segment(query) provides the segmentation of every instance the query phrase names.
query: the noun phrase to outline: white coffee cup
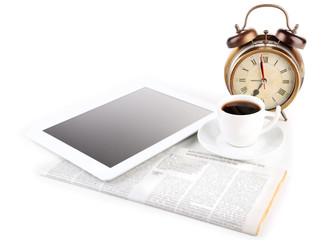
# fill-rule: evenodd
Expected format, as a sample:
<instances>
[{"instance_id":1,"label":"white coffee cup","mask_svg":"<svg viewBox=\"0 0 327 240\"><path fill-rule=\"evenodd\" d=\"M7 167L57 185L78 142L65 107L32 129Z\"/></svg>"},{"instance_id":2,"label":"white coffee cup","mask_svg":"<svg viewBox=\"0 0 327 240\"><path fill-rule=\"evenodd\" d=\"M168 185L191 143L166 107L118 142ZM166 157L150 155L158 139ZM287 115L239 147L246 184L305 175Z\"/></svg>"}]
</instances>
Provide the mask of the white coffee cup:
<instances>
[{"instance_id":1,"label":"white coffee cup","mask_svg":"<svg viewBox=\"0 0 327 240\"><path fill-rule=\"evenodd\" d=\"M228 143L233 146L238 147L245 147L249 146L255 142L260 135L266 132L272 128L277 122L279 118L281 110L281 106L277 106L275 112L270 112L265 110L265 106L264 102L260 99L256 97L247 95L232 95L226 98L225 98L219 102L217 112L219 125L223 139ZM254 113L242 115L228 113L222 109L228 103L232 103L234 102L249 102L258 106L260 110ZM264 119L269 116L274 118L264 127Z\"/></svg>"}]
</instances>

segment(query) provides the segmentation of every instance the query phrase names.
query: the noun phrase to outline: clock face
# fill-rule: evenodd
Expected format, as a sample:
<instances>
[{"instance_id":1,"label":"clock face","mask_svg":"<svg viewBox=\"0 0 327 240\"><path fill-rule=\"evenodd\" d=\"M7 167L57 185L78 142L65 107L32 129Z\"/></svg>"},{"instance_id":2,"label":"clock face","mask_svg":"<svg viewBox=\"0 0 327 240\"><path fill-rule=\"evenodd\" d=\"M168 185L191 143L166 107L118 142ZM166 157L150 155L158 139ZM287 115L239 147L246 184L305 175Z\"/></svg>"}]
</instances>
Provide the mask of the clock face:
<instances>
[{"instance_id":1,"label":"clock face","mask_svg":"<svg viewBox=\"0 0 327 240\"><path fill-rule=\"evenodd\" d=\"M273 109L278 105L283 106L290 98L296 86L296 74L295 65L286 57L284 55L277 52L264 50L256 50L241 57L233 70L231 76L231 88L233 94L243 94L255 96L263 100L267 110Z\"/></svg>"}]
</instances>

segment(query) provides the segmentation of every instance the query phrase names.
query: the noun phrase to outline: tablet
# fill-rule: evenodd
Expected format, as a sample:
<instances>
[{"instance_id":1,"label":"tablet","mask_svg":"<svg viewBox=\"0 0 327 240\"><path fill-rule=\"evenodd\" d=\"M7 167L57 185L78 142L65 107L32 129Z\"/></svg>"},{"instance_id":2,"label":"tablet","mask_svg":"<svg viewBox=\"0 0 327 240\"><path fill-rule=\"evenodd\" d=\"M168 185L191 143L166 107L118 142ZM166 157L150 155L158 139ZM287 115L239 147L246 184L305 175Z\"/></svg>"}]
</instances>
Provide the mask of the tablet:
<instances>
[{"instance_id":1,"label":"tablet","mask_svg":"<svg viewBox=\"0 0 327 240\"><path fill-rule=\"evenodd\" d=\"M179 93L156 86L145 85L137 87L81 108L73 113L65 114L34 128L26 133L29 137L45 147L102 180L109 180L114 178L182 140L194 133L205 123L215 117L213 106L192 98L183 96Z\"/></svg>"}]
</instances>

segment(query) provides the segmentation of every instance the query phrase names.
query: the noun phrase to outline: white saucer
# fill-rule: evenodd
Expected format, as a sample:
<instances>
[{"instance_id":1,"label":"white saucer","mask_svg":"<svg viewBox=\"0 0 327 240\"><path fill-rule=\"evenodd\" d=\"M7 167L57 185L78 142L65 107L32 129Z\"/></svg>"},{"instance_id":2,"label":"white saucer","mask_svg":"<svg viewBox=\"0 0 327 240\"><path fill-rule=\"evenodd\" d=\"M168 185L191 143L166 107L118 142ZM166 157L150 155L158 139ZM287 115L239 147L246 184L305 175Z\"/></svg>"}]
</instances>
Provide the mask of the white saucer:
<instances>
[{"instance_id":1,"label":"white saucer","mask_svg":"<svg viewBox=\"0 0 327 240\"><path fill-rule=\"evenodd\" d=\"M259 137L255 143L248 147L244 147L240 148L231 146L222 138L221 133L217 119L213 119L202 126L198 132L197 136L200 143L204 148L213 153L223 157L241 160L249 160L264 157L276 151L284 144L285 138L283 133L280 127L276 126L269 131L263 134Z\"/></svg>"}]
</instances>

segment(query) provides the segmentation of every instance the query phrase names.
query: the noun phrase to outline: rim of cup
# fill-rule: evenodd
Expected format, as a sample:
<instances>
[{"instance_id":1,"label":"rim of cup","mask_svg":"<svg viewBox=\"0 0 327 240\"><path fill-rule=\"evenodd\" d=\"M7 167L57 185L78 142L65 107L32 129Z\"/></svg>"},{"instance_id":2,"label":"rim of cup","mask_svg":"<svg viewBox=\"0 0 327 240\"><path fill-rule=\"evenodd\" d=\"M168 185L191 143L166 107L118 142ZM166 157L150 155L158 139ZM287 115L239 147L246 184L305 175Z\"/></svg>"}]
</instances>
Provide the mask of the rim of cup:
<instances>
[{"instance_id":1,"label":"rim of cup","mask_svg":"<svg viewBox=\"0 0 327 240\"><path fill-rule=\"evenodd\" d=\"M222 108L225 105L230 102L243 101L247 101L253 103L254 103L260 107L260 110L257 112L250 114L246 114L249 115L256 114L264 110L265 110L265 105L263 101L259 98L254 96L248 95L231 95L227 97L226 97L219 101L218 106L218 110L219 110L229 115L231 115L241 117L246 115L237 115L225 112Z\"/></svg>"}]
</instances>

